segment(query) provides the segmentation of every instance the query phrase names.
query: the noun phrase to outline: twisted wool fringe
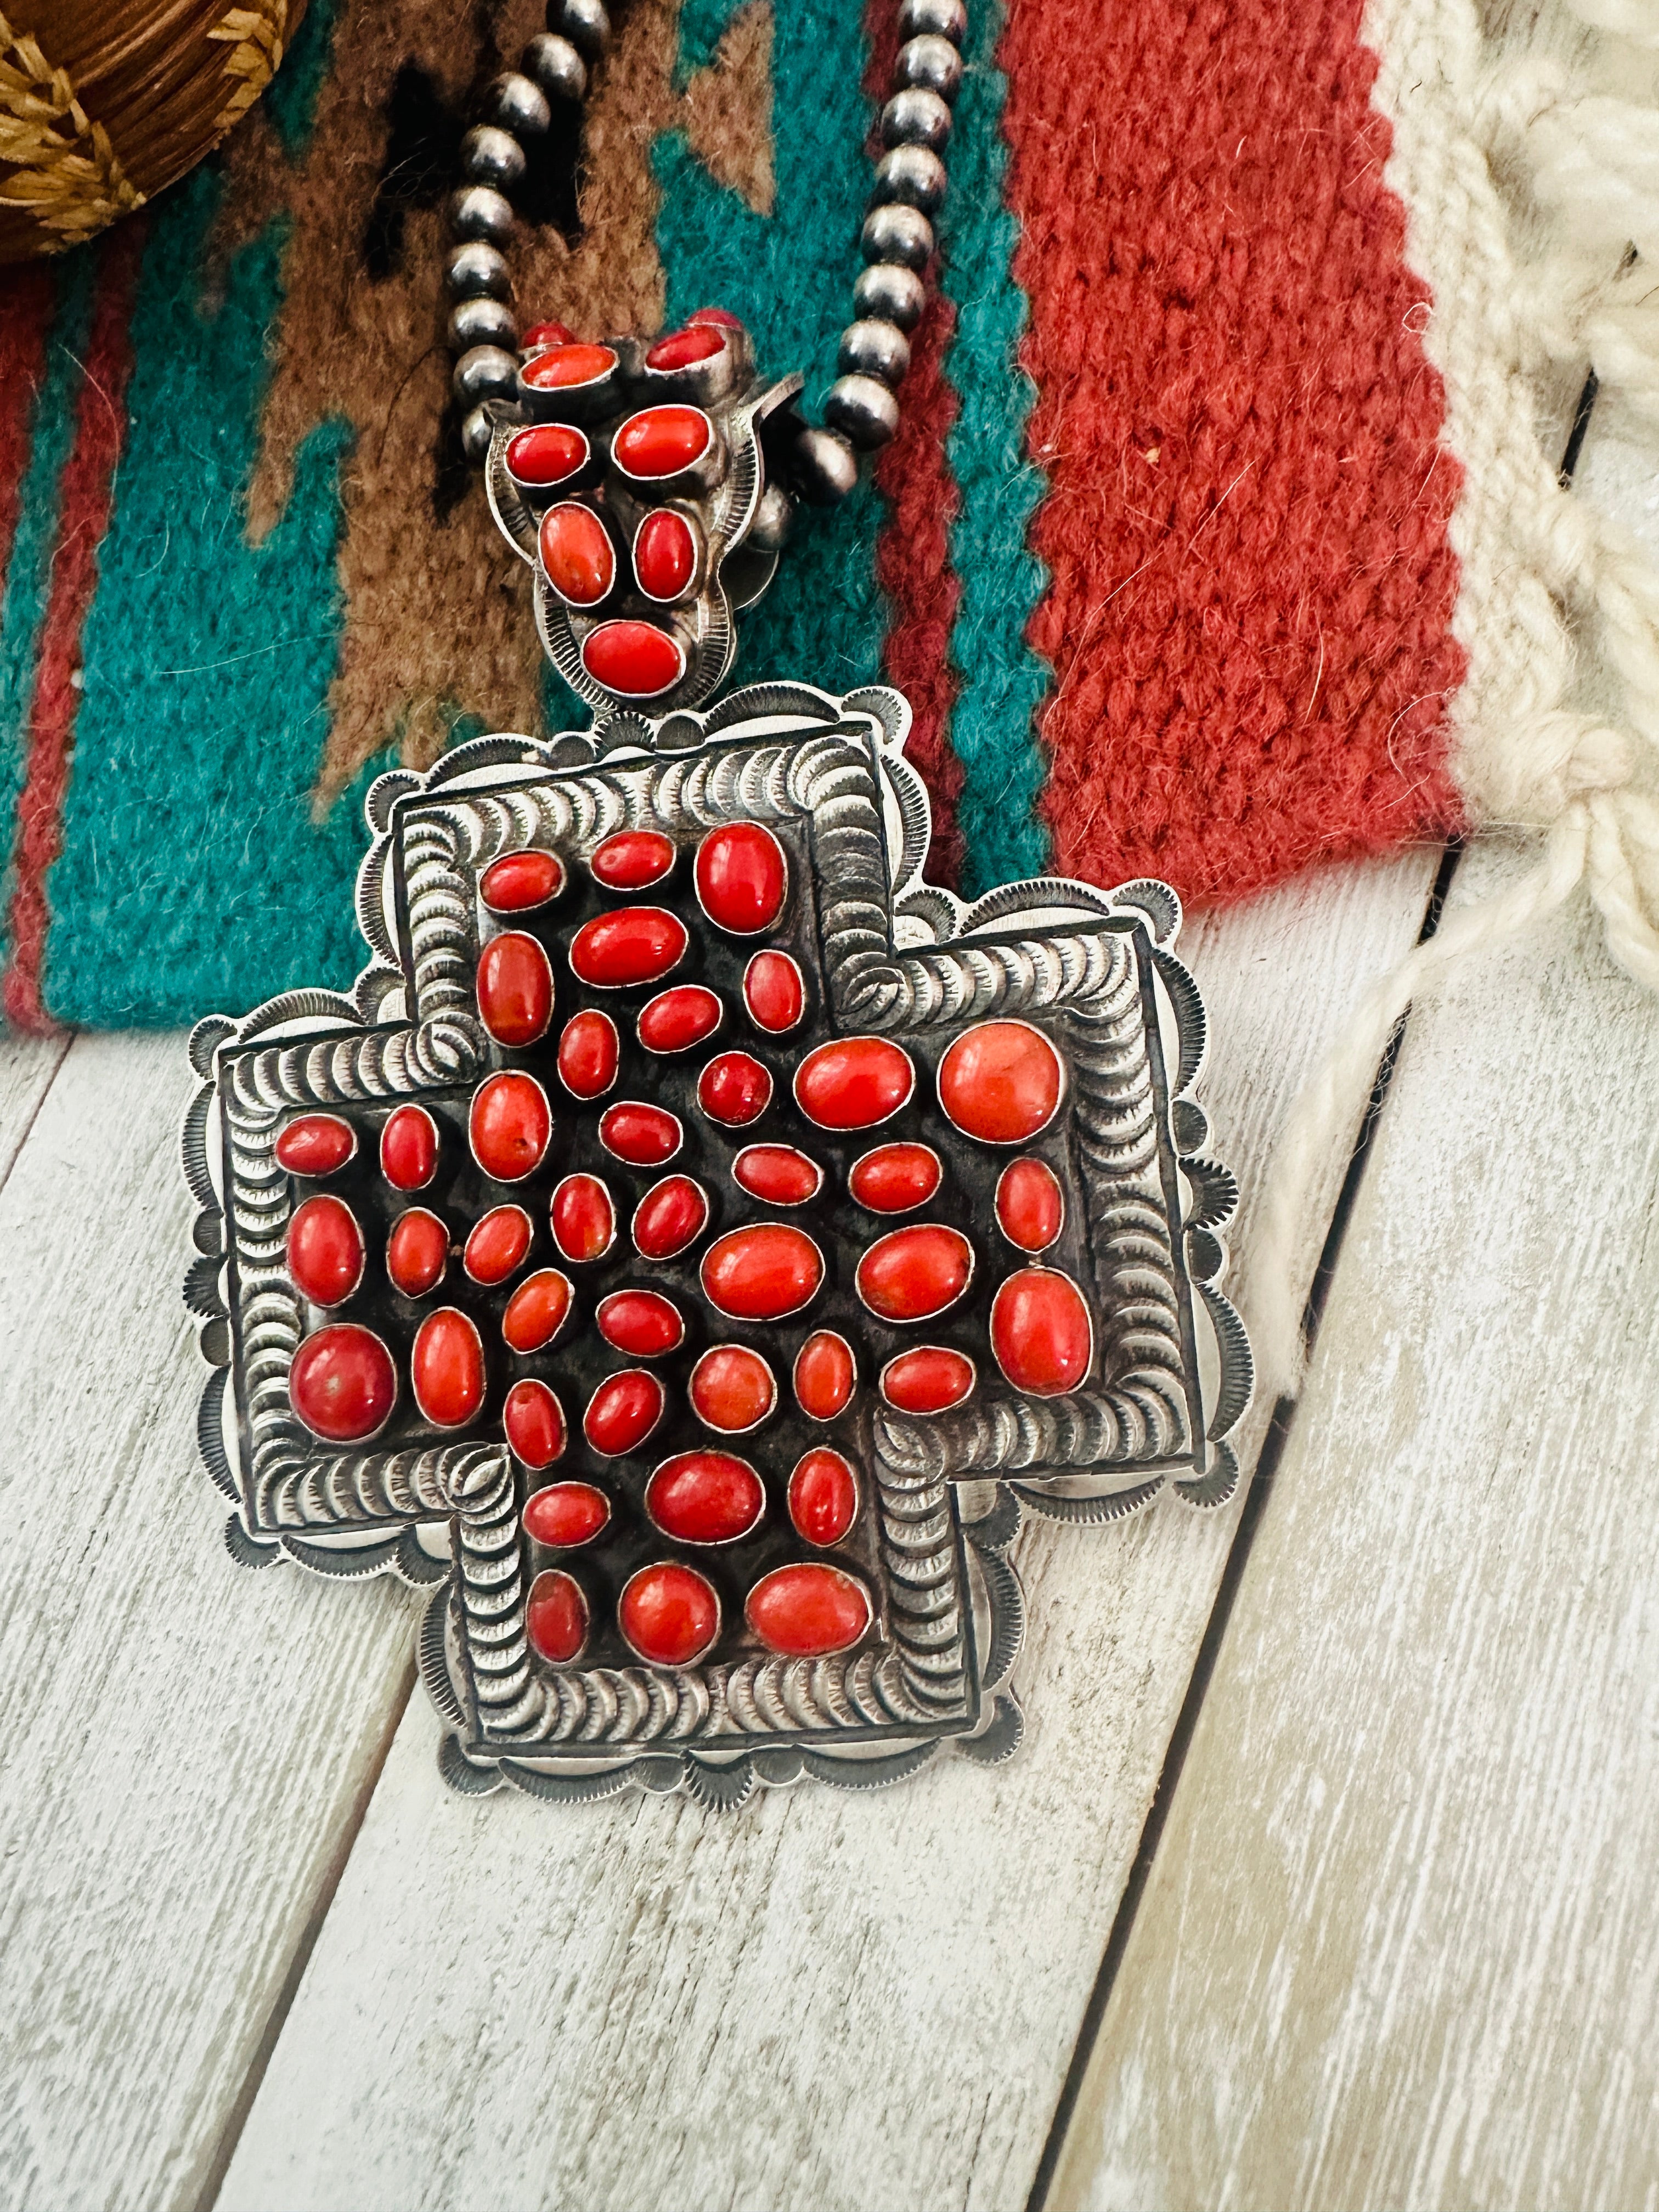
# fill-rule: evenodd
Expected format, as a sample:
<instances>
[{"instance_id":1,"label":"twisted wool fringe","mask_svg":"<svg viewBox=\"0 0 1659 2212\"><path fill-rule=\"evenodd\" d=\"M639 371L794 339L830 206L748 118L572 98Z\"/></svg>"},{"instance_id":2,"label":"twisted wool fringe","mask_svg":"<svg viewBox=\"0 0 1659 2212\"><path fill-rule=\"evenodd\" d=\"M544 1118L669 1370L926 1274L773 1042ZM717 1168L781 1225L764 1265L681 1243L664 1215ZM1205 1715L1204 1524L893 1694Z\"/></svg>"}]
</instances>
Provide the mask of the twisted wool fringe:
<instances>
[{"instance_id":1,"label":"twisted wool fringe","mask_svg":"<svg viewBox=\"0 0 1659 2212\"><path fill-rule=\"evenodd\" d=\"M1310 1194L1342 1135L1356 1127L1388 1040L1401 1015L1471 953L1507 939L1559 906L1583 884L1601 915L1609 951L1637 981L1659 992L1659 578L1629 535L1560 484L1538 433L1536 397L1525 378L1553 362L1594 368L1603 396L1659 421L1659 307L1647 302L1659 262L1659 0L1582 0L1537 19L1532 52L1494 64L1468 0L1372 0L1364 35L1383 58L1374 97L1395 131L1389 179L1408 208L1408 255L1435 294L1425 346L1447 383L1447 441L1464 465L1466 489L1450 531L1464 574L1453 628L1470 658L1467 683L1452 703L1453 769L1474 824L1542 833L1540 865L1505 892L1455 913L1365 996L1293 1108L1264 1191L1245 1299L1264 1383L1280 1394L1297 1389L1304 1357L1301 1296L1322 1229L1310 1215ZM1531 204L1504 209L1493 173L1523 177ZM1576 705L1581 679L1599 708Z\"/></svg>"}]
</instances>

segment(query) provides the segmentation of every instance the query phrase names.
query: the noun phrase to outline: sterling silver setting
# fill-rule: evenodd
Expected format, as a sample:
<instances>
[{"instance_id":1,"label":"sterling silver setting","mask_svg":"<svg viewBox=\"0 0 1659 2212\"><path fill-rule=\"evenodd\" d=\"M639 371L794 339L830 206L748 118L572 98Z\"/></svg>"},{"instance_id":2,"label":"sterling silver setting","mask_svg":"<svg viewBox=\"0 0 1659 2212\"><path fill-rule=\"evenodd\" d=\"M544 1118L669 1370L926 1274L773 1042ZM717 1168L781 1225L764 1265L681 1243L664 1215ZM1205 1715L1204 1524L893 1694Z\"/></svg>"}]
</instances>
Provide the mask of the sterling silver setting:
<instances>
[{"instance_id":1,"label":"sterling silver setting","mask_svg":"<svg viewBox=\"0 0 1659 2212\"><path fill-rule=\"evenodd\" d=\"M1164 1487L1197 1508L1224 1502L1239 1473L1229 1438L1252 1389L1245 1331L1220 1286L1235 1181L1206 1157L1207 1120L1194 1093L1206 1047L1200 994L1174 952L1182 910L1168 887L1144 880L1108 892L1054 878L1006 885L970 905L921 879L931 830L926 790L903 756L909 710L884 688L836 698L802 685L744 690L708 713L612 711L594 731L542 740L498 734L456 749L425 775L396 771L374 785L356 914L372 956L351 993L289 992L241 1020L210 1017L194 1030L184 1168L198 1207L185 1294L210 1371L198 1424L206 1468L233 1507L226 1534L234 1558L258 1568L283 1559L338 1580L392 1573L431 1591L417 1644L422 1678L444 1724L440 1765L452 1787L582 1802L635 1789L732 1808L760 1785L882 1786L948 1754L992 1765L1018 1747L1023 1595L1010 1550L1027 1514L1094 1528L1143 1508ZM659 829L682 850L667 902L695 927L687 850L714 826L763 823L787 853L792 895L774 938L806 977L809 1013L787 1035L744 1035L739 985L713 1051L738 1043L773 1073L772 1104L749 1128L718 1129L685 1103L697 1071L637 1055L626 1082L679 1114L695 1141L672 1166L714 1196L701 1233L670 1263L643 1267L620 1231L614 1255L576 1267L580 1316L532 1359L506 1358L490 1318L514 1285L475 1293L458 1266L444 1279L493 1346L481 1416L459 1432L420 1419L407 1383L406 1344L423 1308L392 1293L379 1263L390 1211L417 1202L448 1216L454 1243L503 1191L461 1199L442 1176L416 1201L377 1183L378 1128L392 1106L420 1103L455 1139L473 1086L506 1066L540 1073L563 1145L586 1145L605 1100L573 1101L552 1070L559 1019L583 998L562 956L572 919L605 903L582 861L617 829ZM708 1659L683 1668L641 1662L609 1626L608 1595L665 1547L638 1504L652 1468L698 1442L676 1376L731 1337L764 1345L781 1398L788 1398L798 1340L811 1328L840 1334L856 1353L857 1395L830 1424L775 1409L731 1444L763 1474L764 1527L696 1564L716 1579L721 1627ZM695 1305L691 1289L707 1241L736 1221L726 1159L752 1140L804 1141L827 1176L814 1199L767 1218L809 1221L827 1276L806 1313L760 1330L715 1320L659 1361L676 1410L629 1463L585 1457L580 1403L599 1365L591 1314L599 1299L635 1276ZM1008 1018L1039 1030L1068 1078L1054 1121L1030 1145L1060 1180L1063 1224L1037 1264L1063 1269L1082 1291L1093 1334L1086 1384L1061 1396L1020 1395L1005 1382L982 1329L996 1282L1028 1261L999 1237L994 1196L1011 1152L957 1134L939 1109L935 1072L946 1047L975 1024ZM902 1042L919 1079L898 1127L945 1157L951 1206L923 1207L968 1235L974 1279L947 1313L902 1329L876 1328L854 1291L852 1253L915 1217L862 1214L845 1189L847 1168L892 1130L835 1134L799 1121L788 1079L815 1045L860 1035ZM365 1443L326 1444L297 1419L288 1387L295 1352L320 1322L286 1272L286 1224L307 1184L276 1164L275 1140L295 1115L322 1109L349 1120L361 1141L335 1180L367 1219L371 1279L348 1307L390 1346L404 1385L381 1434ZM850 1650L802 1657L764 1648L744 1622L743 1589L806 1548L791 1541L783 1494L801 1450L821 1443L843 1454L856 1473L857 1518L830 1558L863 1586L871 1626ZM558 855L565 887L544 911L510 918L545 933L562 1002L542 1044L504 1052L480 1022L474 975L489 931L477 878L491 860L527 848ZM539 1557L520 1518L530 1494L562 1480L598 1484L613 1509L591 1544L556 1560L585 1582L592 1622L574 1661L553 1664L531 1647L525 1611ZM878 1377L897 1351L944 1340L975 1359L974 1389L951 1412L908 1415L882 1401ZM560 1396L571 1445L556 1466L530 1469L514 1459L499 1419L503 1387L533 1372ZM599 1153L565 1149L524 1194L539 1237L520 1273L564 1265L546 1243L545 1190ZM733 977L754 954L752 937L729 945ZM636 1210L631 1187L615 1203L619 1225Z\"/></svg>"}]
</instances>

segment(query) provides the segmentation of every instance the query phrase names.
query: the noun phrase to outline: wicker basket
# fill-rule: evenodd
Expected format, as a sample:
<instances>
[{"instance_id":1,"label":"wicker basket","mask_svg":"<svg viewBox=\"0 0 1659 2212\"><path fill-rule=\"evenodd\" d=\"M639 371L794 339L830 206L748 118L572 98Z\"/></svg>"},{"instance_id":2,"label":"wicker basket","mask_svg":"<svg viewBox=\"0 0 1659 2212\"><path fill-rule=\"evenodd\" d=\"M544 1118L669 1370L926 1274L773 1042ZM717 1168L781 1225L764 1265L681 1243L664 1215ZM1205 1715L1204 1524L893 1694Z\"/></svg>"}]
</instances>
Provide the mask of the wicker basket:
<instances>
[{"instance_id":1,"label":"wicker basket","mask_svg":"<svg viewBox=\"0 0 1659 2212\"><path fill-rule=\"evenodd\" d=\"M58 252L84 240L184 174L223 137L265 88L303 13L302 0L0 0L0 264Z\"/></svg>"}]
</instances>

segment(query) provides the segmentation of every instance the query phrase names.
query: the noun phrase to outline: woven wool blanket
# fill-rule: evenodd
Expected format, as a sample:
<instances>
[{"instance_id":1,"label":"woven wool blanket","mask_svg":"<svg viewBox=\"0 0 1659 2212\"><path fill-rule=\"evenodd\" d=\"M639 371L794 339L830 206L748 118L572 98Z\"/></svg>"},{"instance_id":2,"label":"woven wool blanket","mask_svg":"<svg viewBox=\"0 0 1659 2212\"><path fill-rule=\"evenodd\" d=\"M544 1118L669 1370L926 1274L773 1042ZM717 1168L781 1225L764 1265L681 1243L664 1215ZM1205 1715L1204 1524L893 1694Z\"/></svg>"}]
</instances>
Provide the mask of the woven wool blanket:
<instances>
[{"instance_id":1,"label":"woven wool blanket","mask_svg":"<svg viewBox=\"0 0 1659 2212\"><path fill-rule=\"evenodd\" d=\"M1631 404L1656 404L1654 311L1644 301L1658 150L1652 0L1550 0L1516 28L1455 0L973 0L935 295L917 336L900 433L860 494L802 529L742 639L737 681L792 675L841 691L884 676L908 694L936 823L932 873L971 893L1020 873L1165 877L1188 902L1237 901L1306 866L1498 821L1547 833L1540 877L1504 927L1589 878L1620 957L1654 980L1659 593L1646 564L1556 477L1587 363ZM0 957L6 1015L19 1026L175 1023L306 982L347 983L361 962L350 896L369 780L484 729L579 726L587 715L540 664L522 580L459 456L442 336L442 206L472 93L540 24L532 0L315 0L270 93L202 171L87 247L0 274ZM810 404L828 384L849 304L876 94L890 60L893 8L827 0L624 0L589 104L533 177L518 305L592 335L666 327L706 303L740 314L768 370L806 369ZM1419 972L1381 990L1353 1051L1373 1051Z\"/></svg>"}]
</instances>

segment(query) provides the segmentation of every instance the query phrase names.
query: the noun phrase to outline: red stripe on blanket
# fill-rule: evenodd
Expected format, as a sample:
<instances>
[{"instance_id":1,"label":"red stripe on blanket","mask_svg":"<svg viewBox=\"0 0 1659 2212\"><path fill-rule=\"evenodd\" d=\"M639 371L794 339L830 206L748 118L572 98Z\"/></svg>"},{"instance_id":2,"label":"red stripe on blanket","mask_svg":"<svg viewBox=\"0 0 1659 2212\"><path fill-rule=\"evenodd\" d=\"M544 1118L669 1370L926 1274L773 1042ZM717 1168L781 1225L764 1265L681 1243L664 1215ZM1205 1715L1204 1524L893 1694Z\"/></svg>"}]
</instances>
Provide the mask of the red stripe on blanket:
<instances>
[{"instance_id":1,"label":"red stripe on blanket","mask_svg":"<svg viewBox=\"0 0 1659 2212\"><path fill-rule=\"evenodd\" d=\"M11 272L0 312L0 592L3 591L18 520L35 401L43 372L46 337L54 307L54 287L49 269L36 263Z\"/></svg>"},{"instance_id":2,"label":"red stripe on blanket","mask_svg":"<svg viewBox=\"0 0 1659 2212\"><path fill-rule=\"evenodd\" d=\"M15 878L10 915L12 959L0 990L6 1017L18 1028L42 1031L53 1026L40 996L41 969L49 919L46 876L61 848L62 811L70 769L82 628L97 581L99 549L111 516L113 477L126 430L125 391L133 362L129 325L147 228L140 218L118 225L101 246L92 323L70 453L64 471L58 530L39 652L15 853Z\"/></svg>"},{"instance_id":3,"label":"red stripe on blanket","mask_svg":"<svg viewBox=\"0 0 1659 2212\"><path fill-rule=\"evenodd\" d=\"M913 720L905 756L924 780L932 800L933 836L925 872L929 881L955 884L959 879L964 847L956 810L964 779L948 733L957 685L948 653L961 588L951 562L950 532L960 510L960 497L945 445L959 411L957 396L943 365L955 325L952 306L931 282L927 306L911 338L911 363L901 390L900 429L879 458L874 478L890 508L875 549L877 579L891 603L894 617L883 646L884 673L909 702ZM870 0L865 21L871 56L864 83L873 99L882 100L890 86L897 48L896 15L890 0Z\"/></svg>"},{"instance_id":4,"label":"red stripe on blanket","mask_svg":"<svg viewBox=\"0 0 1659 2212\"><path fill-rule=\"evenodd\" d=\"M1459 574L1446 534L1462 471L1438 443L1443 391L1419 343L1428 293L1404 264L1404 211L1382 180L1391 134L1367 104L1376 63L1358 41L1358 0L1018 0L999 57L1008 75L1009 200L1024 226L1014 271L1032 304L1024 359L1039 386L1029 442L1051 483L1030 538L1053 579L1027 635L1056 673L1041 725L1052 766L1043 799L1059 871L1109 883L1150 872L1200 901L1235 897L1286 876L1316 857L1382 852L1460 820L1448 766L1445 707L1465 669L1449 629Z\"/></svg>"}]
</instances>

